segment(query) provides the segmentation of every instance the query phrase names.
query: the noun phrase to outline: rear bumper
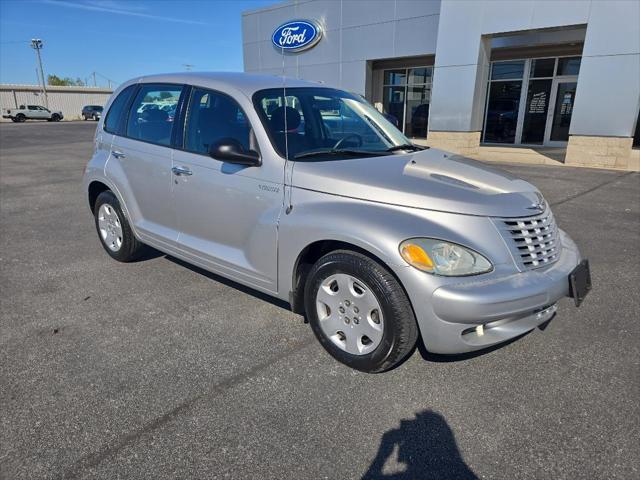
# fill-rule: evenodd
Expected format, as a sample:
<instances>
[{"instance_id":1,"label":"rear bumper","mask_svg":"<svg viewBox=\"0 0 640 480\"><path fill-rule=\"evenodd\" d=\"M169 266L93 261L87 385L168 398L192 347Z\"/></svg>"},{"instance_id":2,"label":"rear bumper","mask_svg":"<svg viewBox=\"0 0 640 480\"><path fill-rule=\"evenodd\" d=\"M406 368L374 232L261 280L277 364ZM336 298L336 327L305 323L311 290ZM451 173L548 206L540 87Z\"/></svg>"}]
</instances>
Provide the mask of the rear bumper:
<instances>
[{"instance_id":1,"label":"rear bumper","mask_svg":"<svg viewBox=\"0 0 640 480\"><path fill-rule=\"evenodd\" d=\"M575 244L565 233L560 232L562 250L558 260L548 267L505 275L486 277L471 277L461 283L450 283L435 288L429 297L431 301L427 303L423 291L421 297L410 292L426 348L433 353L451 354L468 352L492 346L523 334L552 318L556 310L555 304L564 297L569 296L569 283L568 276L582 259Z\"/></svg>"}]
</instances>

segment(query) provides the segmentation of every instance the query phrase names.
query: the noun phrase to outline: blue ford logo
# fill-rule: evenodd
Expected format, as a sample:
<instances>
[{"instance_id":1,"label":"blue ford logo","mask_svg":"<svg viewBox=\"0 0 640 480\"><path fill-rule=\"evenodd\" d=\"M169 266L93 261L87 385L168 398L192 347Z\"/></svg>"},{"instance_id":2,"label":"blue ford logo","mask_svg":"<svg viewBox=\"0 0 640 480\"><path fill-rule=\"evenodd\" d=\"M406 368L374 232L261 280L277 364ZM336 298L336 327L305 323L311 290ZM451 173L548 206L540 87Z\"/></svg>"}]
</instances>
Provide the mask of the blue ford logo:
<instances>
[{"instance_id":1,"label":"blue ford logo","mask_svg":"<svg viewBox=\"0 0 640 480\"><path fill-rule=\"evenodd\" d=\"M279 26L274 32L272 36L272 43L279 49L294 52L306 50L314 46L321 39L322 33L321 27L315 22L307 20L299 20L288 22Z\"/></svg>"}]
</instances>

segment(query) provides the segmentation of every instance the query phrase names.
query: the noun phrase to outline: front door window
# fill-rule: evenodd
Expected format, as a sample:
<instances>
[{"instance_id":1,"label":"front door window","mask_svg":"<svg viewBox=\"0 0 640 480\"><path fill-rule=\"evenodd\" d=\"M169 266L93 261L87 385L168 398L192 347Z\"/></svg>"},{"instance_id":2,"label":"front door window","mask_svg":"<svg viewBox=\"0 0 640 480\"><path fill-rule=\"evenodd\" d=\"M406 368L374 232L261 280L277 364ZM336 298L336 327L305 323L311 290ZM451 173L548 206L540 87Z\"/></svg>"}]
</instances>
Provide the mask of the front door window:
<instances>
[{"instance_id":1,"label":"front door window","mask_svg":"<svg viewBox=\"0 0 640 480\"><path fill-rule=\"evenodd\" d=\"M396 125L408 138L426 138L427 134L429 109L431 94L433 67L417 67L388 70L384 71L383 102L384 111L390 121Z\"/></svg>"}]
</instances>

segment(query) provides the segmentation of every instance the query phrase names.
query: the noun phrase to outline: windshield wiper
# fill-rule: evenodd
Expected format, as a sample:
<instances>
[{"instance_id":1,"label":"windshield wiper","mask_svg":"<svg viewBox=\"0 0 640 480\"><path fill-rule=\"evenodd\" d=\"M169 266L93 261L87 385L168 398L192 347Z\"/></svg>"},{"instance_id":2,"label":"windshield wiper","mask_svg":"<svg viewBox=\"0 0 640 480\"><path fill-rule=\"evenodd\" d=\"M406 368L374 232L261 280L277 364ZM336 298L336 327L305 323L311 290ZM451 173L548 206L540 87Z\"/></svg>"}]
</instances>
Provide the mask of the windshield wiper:
<instances>
[{"instance_id":1,"label":"windshield wiper","mask_svg":"<svg viewBox=\"0 0 640 480\"><path fill-rule=\"evenodd\" d=\"M409 150L418 151L426 149L427 147L420 146L413 144L403 144L399 145L393 146L385 150L388 152L392 152L400 150Z\"/></svg>"},{"instance_id":2,"label":"windshield wiper","mask_svg":"<svg viewBox=\"0 0 640 480\"><path fill-rule=\"evenodd\" d=\"M299 153L292 158L297 159L319 156L328 155L337 155L360 156L372 156L385 155L389 152L387 150L371 151L365 150L343 149L324 149L320 150L317 150Z\"/></svg>"}]
</instances>

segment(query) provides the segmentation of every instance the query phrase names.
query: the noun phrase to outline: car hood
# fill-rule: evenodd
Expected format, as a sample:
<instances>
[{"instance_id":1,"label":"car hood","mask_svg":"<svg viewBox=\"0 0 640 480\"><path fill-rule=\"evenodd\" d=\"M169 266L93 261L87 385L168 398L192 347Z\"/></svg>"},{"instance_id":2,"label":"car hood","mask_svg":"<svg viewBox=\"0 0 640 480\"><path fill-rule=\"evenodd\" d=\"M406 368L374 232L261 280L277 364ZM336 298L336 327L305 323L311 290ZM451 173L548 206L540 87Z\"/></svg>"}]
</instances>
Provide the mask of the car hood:
<instances>
[{"instance_id":1,"label":"car hood","mask_svg":"<svg viewBox=\"0 0 640 480\"><path fill-rule=\"evenodd\" d=\"M467 158L435 149L428 149L411 154L319 161L296 161L293 173L293 186L335 195L402 206L472 215L503 217L530 216L540 212L534 205L543 203L542 195L533 185L506 172Z\"/></svg>"}]
</instances>

